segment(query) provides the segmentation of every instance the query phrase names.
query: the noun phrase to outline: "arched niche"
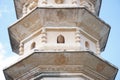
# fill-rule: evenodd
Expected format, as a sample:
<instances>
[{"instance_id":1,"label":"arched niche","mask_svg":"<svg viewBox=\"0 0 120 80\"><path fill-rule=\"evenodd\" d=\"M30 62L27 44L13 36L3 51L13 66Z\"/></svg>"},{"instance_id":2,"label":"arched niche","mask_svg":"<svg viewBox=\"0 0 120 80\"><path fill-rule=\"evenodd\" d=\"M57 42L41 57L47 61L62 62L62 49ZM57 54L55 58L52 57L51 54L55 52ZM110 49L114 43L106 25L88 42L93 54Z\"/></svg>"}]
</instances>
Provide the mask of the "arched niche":
<instances>
[{"instance_id":1,"label":"arched niche","mask_svg":"<svg viewBox=\"0 0 120 80\"><path fill-rule=\"evenodd\" d=\"M31 49L34 49L36 47L36 43L34 41L31 45Z\"/></svg>"},{"instance_id":2,"label":"arched niche","mask_svg":"<svg viewBox=\"0 0 120 80\"><path fill-rule=\"evenodd\" d=\"M61 35L58 35L57 39L57 43L65 43L65 39L63 35L59 34Z\"/></svg>"}]
</instances>

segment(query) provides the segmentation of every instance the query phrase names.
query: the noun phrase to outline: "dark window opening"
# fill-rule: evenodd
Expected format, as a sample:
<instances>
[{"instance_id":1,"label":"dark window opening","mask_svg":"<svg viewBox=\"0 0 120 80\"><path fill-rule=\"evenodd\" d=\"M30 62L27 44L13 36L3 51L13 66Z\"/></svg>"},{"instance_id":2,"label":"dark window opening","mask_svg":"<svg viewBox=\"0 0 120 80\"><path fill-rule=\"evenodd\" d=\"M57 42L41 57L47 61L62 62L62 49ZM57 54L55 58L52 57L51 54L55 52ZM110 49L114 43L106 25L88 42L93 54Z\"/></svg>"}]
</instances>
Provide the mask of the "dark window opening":
<instances>
[{"instance_id":1,"label":"dark window opening","mask_svg":"<svg viewBox=\"0 0 120 80\"><path fill-rule=\"evenodd\" d=\"M85 45L85 46L88 50L90 47L90 46L88 42L86 40Z\"/></svg>"},{"instance_id":2,"label":"dark window opening","mask_svg":"<svg viewBox=\"0 0 120 80\"><path fill-rule=\"evenodd\" d=\"M65 39L63 35L59 35L57 38L57 43L65 43Z\"/></svg>"},{"instance_id":3,"label":"dark window opening","mask_svg":"<svg viewBox=\"0 0 120 80\"><path fill-rule=\"evenodd\" d=\"M34 41L31 45L31 49L35 48L36 47L36 43Z\"/></svg>"}]
</instances>

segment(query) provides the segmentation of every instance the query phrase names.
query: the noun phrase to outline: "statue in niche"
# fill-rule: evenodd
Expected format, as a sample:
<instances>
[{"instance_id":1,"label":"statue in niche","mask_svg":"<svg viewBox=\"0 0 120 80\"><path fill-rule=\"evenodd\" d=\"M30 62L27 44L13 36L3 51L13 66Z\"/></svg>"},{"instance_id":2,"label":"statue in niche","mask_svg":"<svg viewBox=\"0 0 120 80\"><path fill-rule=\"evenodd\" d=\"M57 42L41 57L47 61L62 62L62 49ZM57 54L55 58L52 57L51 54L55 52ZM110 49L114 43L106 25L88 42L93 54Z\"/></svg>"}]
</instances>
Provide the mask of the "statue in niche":
<instances>
[{"instance_id":1,"label":"statue in niche","mask_svg":"<svg viewBox=\"0 0 120 80\"><path fill-rule=\"evenodd\" d=\"M60 4L61 4L65 1L63 0L55 0L55 3Z\"/></svg>"},{"instance_id":2,"label":"statue in niche","mask_svg":"<svg viewBox=\"0 0 120 80\"><path fill-rule=\"evenodd\" d=\"M57 37L57 43L65 43L65 41L64 36L60 35Z\"/></svg>"}]
</instances>

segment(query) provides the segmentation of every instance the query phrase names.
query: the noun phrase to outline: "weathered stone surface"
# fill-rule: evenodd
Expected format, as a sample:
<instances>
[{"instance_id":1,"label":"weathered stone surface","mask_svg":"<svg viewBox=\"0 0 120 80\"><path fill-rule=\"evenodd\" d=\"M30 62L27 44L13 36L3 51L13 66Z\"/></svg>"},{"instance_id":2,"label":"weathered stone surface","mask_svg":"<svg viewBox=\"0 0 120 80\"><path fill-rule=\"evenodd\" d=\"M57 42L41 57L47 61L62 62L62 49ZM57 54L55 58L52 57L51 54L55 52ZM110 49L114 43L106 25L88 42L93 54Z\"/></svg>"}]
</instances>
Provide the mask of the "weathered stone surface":
<instances>
[{"instance_id":1,"label":"weathered stone surface","mask_svg":"<svg viewBox=\"0 0 120 80\"><path fill-rule=\"evenodd\" d=\"M79 28L87 33L94 38L99 41L100 49L102 51L104 50L107 42L107 40L109 33L110 29L109 25L104 22L90 12L84 8L66 8L62 9L52 8L36 8L35 10L28 15L21 19L17 22L11 26L10 26L8 30L9 30L10 38L12 49L14 52L18 53L19 51L18 52L20 41L28 37L33 33L39 29L43 28L44 27L60 27L64 26L69 27L74 27Z\"/></svg>"},{"instance_id":2,"label":"weathered stone surface","mask_svg":"<svg viewBox=\"0 0 120 80\"><path fill-rule=\"evenodd\" d=\"M19 18L23 17L23 15L28 13L34 9L36 7L43 7L56 8L60 7L62 8L66 8L66 7L70 8L73 7L71 8L75 7L77 8L78 7L82 7L86 8L90 11L97 15L99 15L100 8L101 6L101 1L103 0L23 0L25 1L21 0L14 0L16 12L17 14L17 18Z\"/></svg>"},{"instance_id":3,"label":"weathered stone surface","mask_svg":"<svg viewBox=\"0 0 120 80\"><path fill-rule=\"evenodd\" d=\"M4 72L5 75L7 80L11 77L12 79L23 80L27 80L32 78L38 75L43 72L49 72L70 73L81 73L86 75L96 80L114 80L116 74L118 70L114 66L107 62L90 52L85 52L87 51L82 52L78 52L76 51L74 52L35 52L27 57L23 59L15 64L5 69Z\"/></svg>"},{"instance_id":4,"label":"weathered stone surface","mask_svg":"<svg viewBox=\"0 0 120 80\"><path fill-rule=\"evenodd\" d=\"M114 80L118 70L117 68L106 61L100 58L98 54L102 51L104 51L106 45L110 30L110 26L103 21L99 18L98 17L100 9L101 4L101 0L14 0L18 21L14 24L12 25L8 28L12 50L17 53L22 55L21 59L16 62L15 64L11 65L5 69L4 68L4 72L6 79L7 80L41 80L45 79L49 80L59 80L64 77L64 80L68 79L73 80L74 76L74 80L78 79L83 80ZM47 78L52 77L51 79Z\"/></svg>"}]
</instances>

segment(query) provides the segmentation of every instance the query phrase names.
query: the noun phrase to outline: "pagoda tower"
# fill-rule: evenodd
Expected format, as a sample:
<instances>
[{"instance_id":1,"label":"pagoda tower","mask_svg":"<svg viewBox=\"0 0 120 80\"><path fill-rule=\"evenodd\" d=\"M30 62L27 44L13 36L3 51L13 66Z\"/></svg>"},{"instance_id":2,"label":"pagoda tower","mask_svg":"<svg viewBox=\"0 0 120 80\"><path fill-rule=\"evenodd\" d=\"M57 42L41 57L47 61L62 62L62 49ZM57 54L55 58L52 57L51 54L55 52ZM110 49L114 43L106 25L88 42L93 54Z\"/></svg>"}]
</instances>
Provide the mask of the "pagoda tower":
<instances>
[{"instance_id":1,"label":"pagoda tower","mask_svg":"<svg viewBox=\"0 0 120 80\"><path fill-rule=\"evenodd\" d=\"M4 68L4 72L6 80L114 80L117 73L118 69L114 66L100 57L100 53L104 51L108 38L110 31L110 26L103 21L99 18L99 14L102 0L14 0L15 8L18 21L16 22L8 28L8 29L12 51L19 55L20 55L20 59L5 69Z\"/></svg>"}]
</instances>

